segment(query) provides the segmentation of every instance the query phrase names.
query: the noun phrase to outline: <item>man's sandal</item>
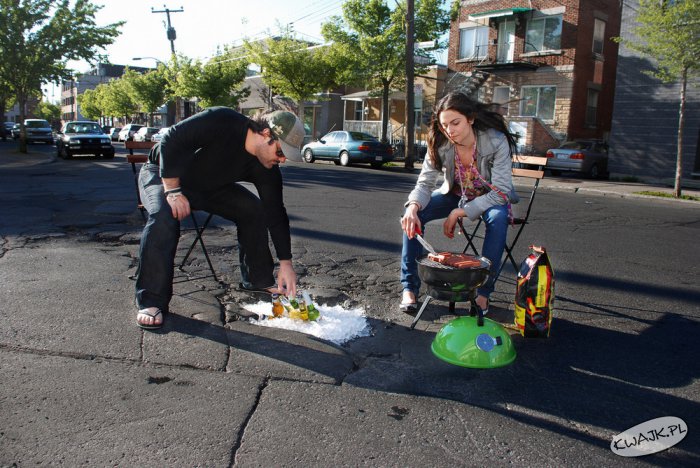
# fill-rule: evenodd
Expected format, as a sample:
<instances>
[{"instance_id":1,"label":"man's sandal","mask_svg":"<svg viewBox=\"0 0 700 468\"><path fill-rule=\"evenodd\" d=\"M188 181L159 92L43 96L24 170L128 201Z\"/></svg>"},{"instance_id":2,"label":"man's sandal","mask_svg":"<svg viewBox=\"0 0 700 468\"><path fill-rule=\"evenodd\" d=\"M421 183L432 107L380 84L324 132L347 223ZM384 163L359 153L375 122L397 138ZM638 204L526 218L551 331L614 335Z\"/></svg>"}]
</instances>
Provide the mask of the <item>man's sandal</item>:
<instances>
[{"instance_id":1,"label":"man's sandal","mask_svg":"<svg viewBox=\"0 0 700 468\"><path fill-rule=\"evenodd\" d=\"M163 314L159 308L155 308L155 310L152 314L148 307L138 311L137 316L137 324L140 328L148 330L153 330L160 329L163 325ZM153 323L149 324L143 323L138 320L138 315L144 315L152 318L154 322L155 322L157 317L161 315L161 320L159 323Z\"/></svg>"}]
</instances>

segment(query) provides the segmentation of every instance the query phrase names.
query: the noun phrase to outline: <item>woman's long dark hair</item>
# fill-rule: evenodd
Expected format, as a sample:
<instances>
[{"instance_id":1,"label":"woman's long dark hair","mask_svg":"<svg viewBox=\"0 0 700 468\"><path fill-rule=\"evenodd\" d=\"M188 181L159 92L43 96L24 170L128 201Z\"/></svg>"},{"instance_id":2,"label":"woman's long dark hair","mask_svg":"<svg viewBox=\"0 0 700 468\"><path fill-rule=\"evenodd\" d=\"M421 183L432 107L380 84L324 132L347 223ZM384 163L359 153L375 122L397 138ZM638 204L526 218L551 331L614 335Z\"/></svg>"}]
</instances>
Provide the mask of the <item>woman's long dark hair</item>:
<instances>
[{"instance_id":1,"label":"woman's long dark hair","mask_svg":"<svg viewBox=\"0 0 700 468\"><path fill-rule=\"evenodd\" d=\"M428 137L428 151L435 169L441 170L442 166L437 149L449 141L440 126L439 117L444 110L455 110L469 119L474 119L473 127L474 131L485 131L492 128L504 134L511 149L511 153L515 153L518 136L510 131L502 115L494 110L495 105L479 103L461 92L451 92L443 97L436 106L431 119Z\"/></svg>"}]
</instances>

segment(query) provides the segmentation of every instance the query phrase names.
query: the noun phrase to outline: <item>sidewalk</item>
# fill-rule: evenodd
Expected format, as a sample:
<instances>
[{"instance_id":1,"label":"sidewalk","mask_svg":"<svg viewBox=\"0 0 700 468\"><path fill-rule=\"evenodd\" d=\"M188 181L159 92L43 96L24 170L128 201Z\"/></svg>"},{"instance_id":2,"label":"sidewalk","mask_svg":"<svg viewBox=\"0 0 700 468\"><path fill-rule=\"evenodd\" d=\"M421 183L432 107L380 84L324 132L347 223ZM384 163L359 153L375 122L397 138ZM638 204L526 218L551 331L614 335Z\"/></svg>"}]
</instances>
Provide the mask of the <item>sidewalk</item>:
<instances>
[{"instance_id":1,"label":"sidewalk","mask_svg":"<svg viewBox=\"0 0 700 468\"><path fill-rule=\"evenodd\" d=\"M539 185L542 189L608 196L643 198L688 203L700 203L699 201L642 195L638 192L660 192L672 194L674 183L673 179L663 179L635 182L624 182L616 180L614 173L611 180L587 179L573 175L553 176L547 172ZM700 180L682 179L682 195L694 196L700 198ZM389 169L393 172L407 172L402 166L394 166ZM420 163L416 163L412 172L418 175L421 167ZM517 177L514 183L518 184Z\"/></svg>"},{"instance_id":2,"label":"sidewalk","mask_svg":"<svg viewBox=\"0 0 700 468\"><path fill-rule=\"evenodd\" d=\"M19 144L11 139L5 142L0 141L0 168L12 168L37 165L42 164L48 164L54 162L57 158L55 150L49 153L34 151L31 144L28 147L28 153L24 154L19 152Z\"/></svg>"}]
</instances>

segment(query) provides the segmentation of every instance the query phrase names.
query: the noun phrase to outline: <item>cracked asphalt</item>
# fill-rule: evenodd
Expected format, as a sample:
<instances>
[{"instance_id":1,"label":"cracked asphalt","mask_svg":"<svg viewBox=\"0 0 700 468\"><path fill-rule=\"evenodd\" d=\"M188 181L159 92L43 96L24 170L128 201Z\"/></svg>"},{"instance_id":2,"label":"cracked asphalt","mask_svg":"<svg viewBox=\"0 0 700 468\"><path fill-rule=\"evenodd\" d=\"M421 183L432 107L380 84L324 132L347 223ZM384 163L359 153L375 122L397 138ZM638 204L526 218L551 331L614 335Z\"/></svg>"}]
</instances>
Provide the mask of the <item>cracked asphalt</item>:
<instances>
[{"instance_id":1,"label":"cracked asphalt","mask_svg":"<svg viewBox=\"0 0 700 468\"><path fill-rule=\"evenodd\" d=\"M365 216L360 201L380 194L398 207L416 175L376 173L367 169L314 165L315 187L304 164L285 167L287 200L293 227L293 251L301 288L309 289L317 302L365 308L373 333L340 346L300 333L251 325L239 305L259 298L238 290L238 257L234 226L217 219L204 238L220 282L214 281L199 248L176 278L172 310L162 331L144 332L134 325L133 280L142 220L134 208L132 171L119 155L114 161L54 161L49 150L33 147L29 156L14 154L11 145L0 142L0 375L0 466L56 465L117 466L575 466L688 466L700 463L698 370L700 299L697 249L688 249L700 228L700 204L647 200L609 183L558 178L541 192L540 223L558 224L556 234L537 230L557 254L554 266L560 284L553 334L548 340L525 340L510 330L519 356L509 367L481 370L452 366L432 357L429 347L435 334L448 319L444 304L432 303L414 331L408 329L411 318L396 311L398 265L395 213L377 201ZM678 416L689 424L689 435L677 447L639 459L622 459L609 449L612 436L641 422L660 416ZM512 283L499 282L491 318L505 325L512 323ZM638 251L653 244L659 273L648 271L650 260ZM347 209L321 232L314 219ZM183 257L193 233L184 231L176 260ZM563 233L577 237L576 246L565 241ZM575 209L578 219L565 219L565 213ZM561 200L571 201L574 208L561 207Z\"/></svg>"}]
</instances>

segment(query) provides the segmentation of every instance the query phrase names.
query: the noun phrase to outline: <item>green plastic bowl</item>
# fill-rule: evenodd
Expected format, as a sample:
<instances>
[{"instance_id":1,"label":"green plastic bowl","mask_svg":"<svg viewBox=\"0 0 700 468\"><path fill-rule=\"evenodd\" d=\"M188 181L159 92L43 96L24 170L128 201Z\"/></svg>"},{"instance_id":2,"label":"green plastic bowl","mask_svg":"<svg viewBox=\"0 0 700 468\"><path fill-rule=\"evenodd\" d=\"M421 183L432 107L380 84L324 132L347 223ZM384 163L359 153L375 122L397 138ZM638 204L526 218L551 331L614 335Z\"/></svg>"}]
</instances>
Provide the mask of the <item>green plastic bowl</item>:
<instances>
[{"instance_id":1,"label":"green plastic bowl","mask_svg":"<svg viewBox=\"0 0 700 468\"><path fill-rule=\"evenodd\" d=\"M467 317L460 317L449 322L438 332L431 345L432 352L436 357L453 365L472 368L493 368L505 366L513 362L517 355L510 336L502 326L492 320L484 318L483 326L478 326L477 317Z\"/></svg>"}]
</instances>

